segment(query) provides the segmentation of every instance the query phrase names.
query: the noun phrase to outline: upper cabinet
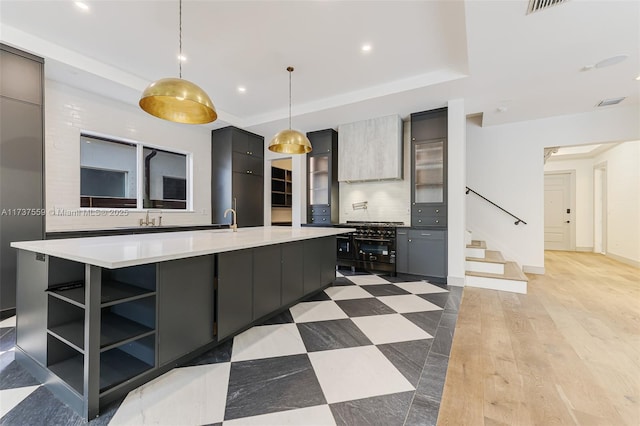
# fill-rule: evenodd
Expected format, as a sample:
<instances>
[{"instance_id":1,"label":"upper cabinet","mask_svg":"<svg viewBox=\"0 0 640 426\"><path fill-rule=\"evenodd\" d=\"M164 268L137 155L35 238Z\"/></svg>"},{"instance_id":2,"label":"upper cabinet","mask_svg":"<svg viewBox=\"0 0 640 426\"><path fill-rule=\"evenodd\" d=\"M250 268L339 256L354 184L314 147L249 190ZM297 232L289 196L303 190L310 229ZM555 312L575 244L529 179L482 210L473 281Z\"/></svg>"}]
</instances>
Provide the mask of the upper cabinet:
<instances>
[{"instance_id":1,"label":"upper cabinet","mask_svg":"<svg viewBox=\"0 0 640 426\"><path fill-rule=\"evenodd\" d=\"M377 180L402 179L402 162L403 158L402 151L403 144L402 139L402 121L399 115L393 115L340 125L338 129L339 135L339 142L338 146L340 162L338 170L338 180L347 182Z\"/></svg>"},{"instance_id":2,"label":"upper cabinet","mask_svg":"<svg viewBox=\"0 0 640 426\"><path fill-rule=\"evenodd\" d=\"M447 213L446 209L447 201L447 108L411 114L411 200L412 204L411 215L412 226L446 227Z\"/></svg>"},{"instance_id":3,"label":"upper cabinet","mask_svg":"<svg viewBox=\"0 0 640 426\"><path fill-rule=\"evenodd\" d=\"M307 166L308 176L307 180L308 196L308 223L321 224L339 223L339 186L337 178L338 168L338 134L333 128L306 133L313 147L313 151L307 155Z\"/></svg>"},{"instance_id":4,"label":"upper cabinet","mask_svg":"<svg viewBox=\"0 0 640 426\"><path fill-rule=\"evenodd\" d=\"M255 226L264 226L264 137L230 126L212 131L212 223L231 223L231 215L223 216L227 208L236 208L237 218L238 227Z\"/></svg>"}]
</instances>

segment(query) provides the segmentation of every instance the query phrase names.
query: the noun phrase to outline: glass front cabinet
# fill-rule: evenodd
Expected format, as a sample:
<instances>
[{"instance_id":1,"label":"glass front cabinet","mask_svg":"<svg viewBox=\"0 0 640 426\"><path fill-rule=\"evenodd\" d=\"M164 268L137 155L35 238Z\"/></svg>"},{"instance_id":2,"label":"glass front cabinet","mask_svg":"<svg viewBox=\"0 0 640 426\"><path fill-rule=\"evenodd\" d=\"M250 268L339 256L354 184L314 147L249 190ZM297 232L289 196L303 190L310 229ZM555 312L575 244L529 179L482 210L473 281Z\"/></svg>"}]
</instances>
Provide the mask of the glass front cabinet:
<instances>
[{"instance_id":1,"label":"glass front cabinet","mask_svg":"<svg viewBox=\"0 0 640 426\"><path fill-rule=\"evenodd\" d=\"M311 224L338 224L339 212L338 182L337 178L338 152L337 148L338 134L333 128L306 133L312 145L312 152L307 155L307 199L308 205L307 222Z\"/></svg>"},{"instance_id":2,"label":"glass front cabinet","mask_svg":"<svg viewBox=\"0 0 640 426\"><path fill-rule=\"evenodd\" d=\"M416 227L446 227L447 209L447 108L411 114L411 205L411 226Z\"/></svg>"}]
</instances>

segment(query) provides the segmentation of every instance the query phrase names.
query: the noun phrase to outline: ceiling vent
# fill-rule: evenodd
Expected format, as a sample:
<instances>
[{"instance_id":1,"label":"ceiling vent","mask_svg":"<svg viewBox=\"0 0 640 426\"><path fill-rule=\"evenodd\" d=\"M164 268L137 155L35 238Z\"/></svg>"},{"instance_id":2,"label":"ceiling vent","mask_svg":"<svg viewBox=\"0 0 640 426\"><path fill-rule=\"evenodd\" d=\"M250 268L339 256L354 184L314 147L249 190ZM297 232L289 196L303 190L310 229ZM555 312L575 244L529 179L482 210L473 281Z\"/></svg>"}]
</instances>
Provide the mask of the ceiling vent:
<instances>
[{"instance_id":1,"label":"ceiling vent","mask_svg":"<svg viewBox=\"0 0 640 426\"><path fill-rule=\"evenodd\" d=\"M569 0L530 0L527 13L528 14L554 6L560 4L567 2Z\"/></svg>"},{"instance_id":2,"label":"ceiling vent","mask_svg":"<svg viewBox=\"0 0 640 426\"><path fill-rule=\"evenodd\" d=\"M599 107L614 105L618 104L623 101L626 97L621 97L617 98L614 98L603 100L596 106Z\"/></svg>"}]
</instances>

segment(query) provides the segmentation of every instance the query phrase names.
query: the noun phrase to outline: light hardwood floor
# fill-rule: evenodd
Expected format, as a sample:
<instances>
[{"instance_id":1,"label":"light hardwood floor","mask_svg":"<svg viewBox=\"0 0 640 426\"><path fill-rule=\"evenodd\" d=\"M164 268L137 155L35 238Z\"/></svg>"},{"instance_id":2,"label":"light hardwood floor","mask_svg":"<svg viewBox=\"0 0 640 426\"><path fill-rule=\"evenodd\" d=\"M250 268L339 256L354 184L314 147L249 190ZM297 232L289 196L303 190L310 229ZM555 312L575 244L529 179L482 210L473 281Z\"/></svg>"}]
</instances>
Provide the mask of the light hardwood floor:
<instances>
[{"instance_id":1,"label":"light hardwood floor","mask_svg":"<svg viewBox=\"0 0 640 426\"><path fill-rule=\"evenodd\" d=\"M567 252L545 252L545 275L529 275L529 291L527 295L465 287L457 322L437 425L607 425L640 425L640 270L598 254Z\"/></svg>"}]
</instances>

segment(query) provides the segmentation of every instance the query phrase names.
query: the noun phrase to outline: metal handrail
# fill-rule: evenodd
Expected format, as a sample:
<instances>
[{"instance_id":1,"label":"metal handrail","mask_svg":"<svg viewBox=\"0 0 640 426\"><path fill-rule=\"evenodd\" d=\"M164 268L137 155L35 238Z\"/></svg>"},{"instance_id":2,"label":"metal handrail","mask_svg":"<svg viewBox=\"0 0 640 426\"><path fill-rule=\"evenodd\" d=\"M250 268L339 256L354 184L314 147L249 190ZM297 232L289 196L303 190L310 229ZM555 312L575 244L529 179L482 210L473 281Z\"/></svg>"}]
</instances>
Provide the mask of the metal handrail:
<instances>
[{"instance_id":1,"label":"metal handrail","mask_svg":"<svg viewBox=\"0 0 640 426\"><path fill-rule=\"evenodd\" d=\"M498 205L480 194L477 192L468 187L466 187L466 194L470 194L468 193L471 192L478 196L509 215L516 219L515 225L520 225L518 224L522 223L526 225L528 223L508 211Z\"/></svg>"}]
</instances>

